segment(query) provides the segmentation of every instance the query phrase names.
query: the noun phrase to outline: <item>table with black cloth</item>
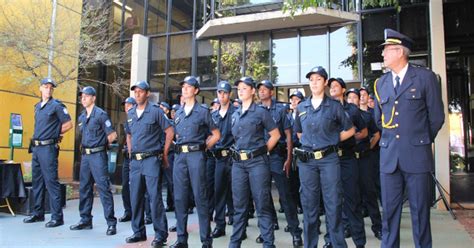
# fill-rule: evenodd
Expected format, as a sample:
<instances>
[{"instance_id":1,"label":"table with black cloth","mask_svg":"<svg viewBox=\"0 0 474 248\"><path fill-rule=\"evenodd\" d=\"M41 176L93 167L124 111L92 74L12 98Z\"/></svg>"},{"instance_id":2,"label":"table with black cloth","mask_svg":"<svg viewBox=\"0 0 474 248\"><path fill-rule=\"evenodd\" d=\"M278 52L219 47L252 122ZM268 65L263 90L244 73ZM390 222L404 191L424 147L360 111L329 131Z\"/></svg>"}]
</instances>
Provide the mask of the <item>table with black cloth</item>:
<instances>
[{"instance_id":1,"label":"table with black cloth","mask_svg":"<svg viewBox=\"0 0 474 248\"><path fill-rule=\"evenodd\" d=\"M10 213L14 216L15 214L12 209L10 203L8 199L11 198L26 198L26 193L21 168L21 164L13 162L13 163L2 161L0 164L0 198L4 199L7 205L0 205L0 207L8 207Z\"/></svg>"}]
</instances>

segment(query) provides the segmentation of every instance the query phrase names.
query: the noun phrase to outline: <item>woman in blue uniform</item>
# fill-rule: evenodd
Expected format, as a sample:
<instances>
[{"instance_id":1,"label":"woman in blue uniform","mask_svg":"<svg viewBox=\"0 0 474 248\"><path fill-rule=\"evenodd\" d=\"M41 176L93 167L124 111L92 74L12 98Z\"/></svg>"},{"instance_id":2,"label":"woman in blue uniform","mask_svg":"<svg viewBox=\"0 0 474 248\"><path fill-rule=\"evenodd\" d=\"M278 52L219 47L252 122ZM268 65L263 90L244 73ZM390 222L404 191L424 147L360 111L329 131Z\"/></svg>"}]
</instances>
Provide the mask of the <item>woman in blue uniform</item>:
<instances>
[{"instance_id":1,"label":"woman in blue uniform","mask_svg":"<svg viewBox=\"0 0 474 248\"><path fill-rule=\"evenodd\" d=\"M239 98L242 102L241 106L236 110L232 116L232 132L235 142L233 148L232 186L234 209L235 209L233 231L229 247L240 247L242 239L245 239L245 232L250 192L255 200L260 231L263 239L263 247L274 247L274 235L272 215L271 180L271 176L269 160L267 153L274 148L280 137L280 133L268 110L254 103L255 92L256 92L254 80L249 77L243 77L235 82L237 89ZM266 131L270 136L266 144L264 137Z\"/></svg>"},{"instance_id":2,"label":"woman in blue uniform","mask_svg":"<svg viewBox=\"0 0 474 248\"><path fill-rule=\"evenodd\" d=\"M304 247L317 247L319 238L317 234L318 226L317 222L320 202L320 194L322 190L328 230L331 235L331 242L333 247L347 247L344 237L341 218L342 210L342 195L339 158L336 151L338 143L354 135L355 130L350 120L346 115L340 103L326 96L324 91L327 84L328 75L323 67L318 66L312 69L306 76L309 80L309 84L312 95L297 106L297 110L294 128L301 142L301 148L295 148L295 154L298 158L301 187L301 199L304 217Z\"/></svg>"}]
</instances>

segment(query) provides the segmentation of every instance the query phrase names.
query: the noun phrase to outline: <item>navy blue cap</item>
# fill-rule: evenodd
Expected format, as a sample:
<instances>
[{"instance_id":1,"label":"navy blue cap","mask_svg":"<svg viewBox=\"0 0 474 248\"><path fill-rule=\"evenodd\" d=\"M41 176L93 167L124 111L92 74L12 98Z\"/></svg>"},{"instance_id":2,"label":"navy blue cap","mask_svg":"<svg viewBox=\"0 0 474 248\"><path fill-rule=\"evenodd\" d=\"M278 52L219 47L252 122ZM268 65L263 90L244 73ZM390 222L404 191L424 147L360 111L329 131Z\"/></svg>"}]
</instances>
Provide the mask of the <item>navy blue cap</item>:
<instances>
[{"instance_id":1,"label":"navy blue cap","mask_svg":"<svg viewBox=\"0 0 474 248\"><path fill-rule=\"evenodd\" d=\"M331 83L336 81L337 82L341 85L342 88L346 88L346 85L344 81L342 80L344 79L338 78L330 78L328 81L329 88L331 85Z\"/></svg>"},{"instance_id":2,"label":"navy blue cap","mask_svg":"<svg viewBox=\"0 0 474 248\"><path fill-rule=\"evenodd\" d=\"M227 92L227 93L231 92L232 88L229 82L227 81L220 81L217 86L217 92L222 91Z\"/></svg>"},{"instance_id":3,"label":"navy blue cap","mask_svg":"<svg viewBox=\"0 0 474 248\"><path fill-rule=\"evenodd\" d=\"M286 111L290 110L290 104L286 103L283 103L282 105L285 110Z\"/></svg>"},{"instance_id":4,"label":"navy blue cap","mask_svg":"<svg viewBox=\"0 0 474 248\"><path fill-rule=\"evenodd\" d=\"M135 99L132 97L128 97L121 103L123 104L127 103L135 105L136 103Z\"/></svg>"},{"instance_id":5,"label":"navy blue cap","mask_svg":"<svg viewBox=\"0 0 474 248\"><path fill-rule=\"evenodd\" d=\"M384 43L381 44L381 46L388 45L401 45L411 50L413 48L414 42L411 38L394 30L388 28L384 30Z\"/></svg>"},{"instance_id":6,"label":"navy blue cap","mask_svg":"<svg viewBox=\"0 0 474 248\"><path fill-rule=\"evenodd\" d=\"M83 90L80 91L80 95L84 94L94 96L96 96L96 91L93 87L89 86L87 86L81 89Z\"/></svg>"},{"instance_id":7,"label":"navy blue cap","mask_svg":"<svg viewBox=\"0 0 474 248\"><path fill-rule=\"evenodd\" d=\"M317 74L324 78L324 79L328 79L328 75L325 69L321 66L317 66L313 68L306 74L306 78L309 79L312 74Z\"/></svg>"},{"instance_id":8,"label":"navy blue cap","mask_svg":"<svg viewBox=\"0 0 474 248\"><path fill-rule=\"evenodd\" d=\"M250 87L255 88L255 83L252 77L241 77L240 79L235 81L234 84L236 86L238 86L239 83L242 82L249 86L252 86Z\"/></svg>"},{"instance_id":9,"label":"navy blue cap","mask_svg":"<svg viewBox=\"0 0 474 248\"><path fill-rule=\"evenodd\" d=\"M275 89L274 88L273 83L271 81L267 80L262 80L264 81L259 82L256 87L257 87L258 90L262 85L271 90Z\"/></svg>"},{"instance_id":10,"label":"navy blue cap","mask_svg":"<svg viewBox=\"0 0 474 248\"><path fill-rule=\"evenodd\" d=\"M150 89L150 88L149 84L145 81L138 81L136 84L131 87L132 92L134 89L138 87L139 88L143 90L149 91Z\"/></svg>"},{"instance_id":11,"label":"navy blue cap","mask_svg":"<svg viewBox=\"0 0 474 248\"><path fill-rule=\"evenodd\" d=\"M359 89L353 88L350 89L345 92L346 97L347 96L351 93L355 93L360 99L360 93Z\"/></svg>"},{"instance_id":12,"label":"navy blue cap","mask_svg":"<svg viewBox=\"0 0 474 248\"><path fill-rule=\"evenodd\" d=\"M234 102L236 102L240 104L243 102L238 98L235 98L233 101Z\"/></svg>"},{"instance_id":13,"label":"navy blue cap","mask_svg":"<svg viewBox=\"0 0 474 248\"><path fill-rule=\"evenodd\" d=\"M211 106L212 106L217 103L218 105L219 103L219 102L218 98L214 98L212 102L211 101Z\"/></svg>"},{"instance_id":14,"label":"navy blue cap","mask_svg":"<svg viewBox=\"0 0 474 248\"><path fill-rule=\"evenodd\" d=\"M40 84L43 85L47 84L51 84L54 88L58 86L57 85L51 78L45 78L41 80Z\"/></svg>"},{"instance_id":15,"label":"navy blue cap","mask_svg":"<svg viewBox=\"0 0 474 248\"><path fill-rule=\"evenodd\" d=\"M365 87L361 87L360 89L359 87L359 92L364 91L366 91L369 95L369 92L367 88Z\"/></svg>"},{"instance_id":16,"label":"navy blue cap","mask_svg":"<svg viewBox=\"0 0 474 248\"><path fill-rule=\"evenodd\" d=\"M375 99L375 98L374 94L369 94L369 98L374 99Z\"/></svg>"},{"instance_id":17,"label":"navy blue cap","mask_svg":"<svg viewBox=\"0 0 474 248\"><path fill-rule=\"evenodd\" d=\"M169 111L171 109L169 104L166 102L161 102L160 105L168 109Z\"/></svg>"},{"instance_id":18,"label":"navy blue cap","mask_svg":"<svg viewBox=\"0 0 474 248\"><path fill-rule=\"evenodd\" d=\"M200 86L198 81L196 77L192 76L188 76L184 78L183 81L180 82L180 86L181 86L185 83L192 86L196 88L200 88L198 87Z\"/></svg>"},{"instance_id":19,"label":"navy blue cap","mask_svg":"<svg viewBox=\"0 0 474 248\"><path fill-rule=\"evenodd\" d=\"M298 97L301 101L302 100L304 99L303 93L302 95L302 92L299 91L295 91L288 97L291 98L294 96Z\"/></svg>"},{"instance_id":20,"label":"navy blue cap","mask_svg":"<svg viewBox=\"0 0 474 248\"><path fill-rule=\"evenodd\" d=\"M173 104L172 106L172 110L176 110L175 111L179 110L180 107L182 107L178 104Z\"/></svg>"}]
</instances>

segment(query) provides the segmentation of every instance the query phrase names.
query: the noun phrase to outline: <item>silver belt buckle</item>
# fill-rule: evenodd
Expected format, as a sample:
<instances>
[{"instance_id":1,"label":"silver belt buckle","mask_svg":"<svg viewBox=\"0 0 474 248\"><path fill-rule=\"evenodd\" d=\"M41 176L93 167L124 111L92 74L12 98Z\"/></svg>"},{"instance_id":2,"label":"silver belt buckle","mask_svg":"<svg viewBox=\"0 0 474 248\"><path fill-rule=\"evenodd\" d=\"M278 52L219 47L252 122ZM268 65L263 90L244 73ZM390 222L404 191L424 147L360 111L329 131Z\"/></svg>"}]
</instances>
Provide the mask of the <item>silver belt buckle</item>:
<instances>
[{"instance_id":1,"label":"silver belt buckle","mask_svg":"<svg viewBox=\"0 0 474 248\"><path fill-rule=\"evenodd\" d=\"M342 149L338 149L338 155L340 158L343 154L343 153Z\"/></svg>"},{"instance_id":2,"label":"silver belt buckle","mask_svg":"<svg viewBox=\"0 0 474 248\"><path fill-rule=\"evenodd\" d=\"M138 159L139 161L143 159L142 154L141 153L137 153L135 156L137 161Z\"/></svg>"},{"instance_id":3,"label":"silver belt buckle","mask_svg":"<svg viewBox=\"0 0 474 248\"><path fill-rule=\"evenodd\" d=\"M39 146L40 145L40 141L38 140L34 140L34 142L35 146Z\"/></svg>"},{"instance_id":4,"label":"silver belt buckle","mask_svg":"<svg viewBox=\"0 0 474 248\"><path fill-rule=\"evenodd\" d=\"M239 153L240 157L240 160L243 161L248 160L249 159L246 152L241 152Z\"/></svg>"},{"instance_id":5,"label":"silver belt buckle","mask_svg":"<svg viewBox=\"0 0 474 248\"><path fill-rule=\"evenodd\" d=\"M316 151L315 153L314 151L314 156L316 160L318 160L322 158L323 157L323 153L320 151Z\"/></svg>"},{"instance_id":6,"label":"silver belt buckle","mask_svg":"<svg viewBox=\"0 0 474 248\"><path fill-rule=\"evenodd\" d=\"M85 151L87 155L90 155L91 153L91 149L87 148L86 147Z\"/></svg>"},{"instance_id":7,"label":"silver belt buckle","mask_svg":"<svg viewBox=\"0 0 474 248\"><path fill-rule=\"evenodd\" d=\"M222 150L221 152L221 156L225 157L228 156L228 151L226 150Z\"/></svg>"},{"instance_id":8,"label":"silver belt buckle","mask_svg":"<svg viewBox=\"0 0 474 248\"><path fill-rule=\"evenodd\" d=\"M359 152L355 152L355 156L357 160L358 159L360 158L360 153Z\"/></svg>"},{"instance_id":9,"label":"silver belt buckle","mask_svg":"<svg viewBox=\"0 0 474 248\"><path fill-rule=\"evenodd\" d=\"M185 145L181 146L181 149L183 153L188 153L189 151L189 146L188 145Z\"/></svg>"}]
</instances>

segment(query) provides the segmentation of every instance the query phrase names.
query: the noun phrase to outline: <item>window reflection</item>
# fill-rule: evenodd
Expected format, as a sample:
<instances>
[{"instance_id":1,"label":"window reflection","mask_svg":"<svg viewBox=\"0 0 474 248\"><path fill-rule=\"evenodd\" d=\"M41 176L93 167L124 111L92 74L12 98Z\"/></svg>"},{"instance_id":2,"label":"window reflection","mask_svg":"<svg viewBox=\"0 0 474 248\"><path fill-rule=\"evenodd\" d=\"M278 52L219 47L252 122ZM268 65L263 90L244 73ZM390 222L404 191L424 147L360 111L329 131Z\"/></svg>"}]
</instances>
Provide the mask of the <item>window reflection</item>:
<instances>
[{"instance_id":1,"label":"window reflection","mask_svg":"<svg viewBox=\"0 0 474 248\"><path fill-rule=\"evenodd\" d=\"M187 34L185 35L176 35L170 37L170 42L169 46L170 52L169 73L168 84L170 96L173 99L175 99L177 93L181 92L181 88L179 84L186 76L191 75L191 67L192 55L191 51L192 43L192 36Z\"/></svg>"},{"instance_id":2,"label":"window reflection","mask_svg":"<svg viewBox=\"0 0 474 248\"><path fill-rule=\"evenodd\" d=\"M171 28L170 32L176 32L190 30L192 29L193 11L193 0L173 0L172 3L171 24Z\"/></svg>"},{"instance_id":3,"label":"window reflection","mask_svg":"<svg viewBox=\"0 0 474 248\"><path fill-rule=\"evenodd\" d=\"M218 40L202 40L197 43L198 48L197 69L197 74L200 78L201 86L204 87L215 87L217 82L217 64L219 44Z\"/></svg>"},{"instance_id":4,"label":"window reflection","mask_svg":"<svg viewBox=\"0 0 474 248\"><path fill-rule=\"evenodd\" d=\"M139 34L143 32L144 12L144 0L130 0L126 1L125 11L124 24L124 34L125 38L130 38L134 34Z\"/></svg>"},{"instance_id":5,"label":"window reflection","mask_svg":"<svg viewBox=\"0 0 474 248\"><path fill-rule=\"evenodd\" d=\"M269 58L270 54L269 49L269 34L259 34L257 35L250 35L247 37L246 52L246 71L245 75L253 77L254 79L258 81L266 79L269 79Z\"/></svg>"},{"instance_id":6,"label":"window reflection","mask_svg":"<svg viewBox=\"0 0 474 248\"><path fill-rule=\"evenodd\" d=\"M279 84L298 83L298 46L297 35L296 31L289 31L285 32L274 33L272 42L273 46L273 51L274 55L272 59L273 61L273 69L272 76L275 84Z\"/></svg>"},{"instance_id":7,"label":"window reflection","mask_svg":"<svg viewBox=\"0 0 474 248\"><path fill-rule=\"evenodd\" d=\"M151 59L150 64L151 62L150 69L150 86L153 92L159 92L161 96L159 100L164 99L165 72L166 54L166 38L162 37L158 38L151 39Z\"/></svg>"},{"instance_id":8,"label":"window reflection","mask_svg":"<svg viewBox=\"0 0 474 248\"><path fill-rule=\"evenodd\" d=\"M328 57L329 57L327 45L327 29L312 29L310 30L305 30L301 31L301 75L300 73L301 82L307 82L306 73L310 71L313 67L318 66L322 66L328 70Z\"/></svg>"},{"instance_id":9,"label":"window reflection","mask_svg":"<svg viewBox=\"0 0 474 248\"><path fill-rule=\"evenodd\" d=\"M243 54L243 41L242 37L234 37L232 38L228 38L222 39L221 46L220 76L221 80L228 80L230 81L238 79L242 76Z\"/></svg>"},{"instance_id":10,"label":"window reflection","mask_svg":"<svg viewBox=\"0 0 474 248\"><path fill-rule=\"evenodd\" d=\"M167 22L167 4L168 0L151 0L149 1L148 12L147 34L151 34L162 33L166 32Z\"/></svg>"},{"instance_id":11,"label":"window reflection","mask_svg":"<svg viewBox=\"0 0 474 248\"><path fill-rule=\"evenodd\" d=\"M117 34L120 32L122 23L122 7L124 0L114 0L112 6L111 19L111 23L112 27L110 31Z\"/></svg>"},{"instance_id":12,"label":"window reflection","mask_svg":"<svg viewBox=\"0 0 474 248\"><path fill-rule=\"evenodd\" d=\"M330 54L331 58L330 77L340 77L346 80L358 80L357 52L357 38L356 25L354 24L338 28L331 28L330 39Z\"/></svg>"}]
</instances>

